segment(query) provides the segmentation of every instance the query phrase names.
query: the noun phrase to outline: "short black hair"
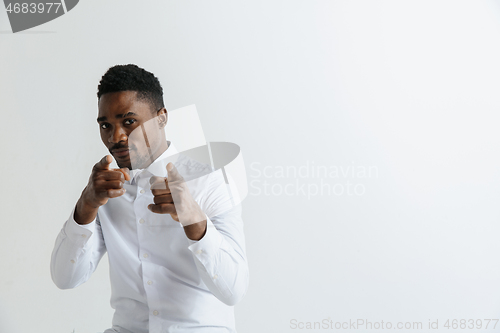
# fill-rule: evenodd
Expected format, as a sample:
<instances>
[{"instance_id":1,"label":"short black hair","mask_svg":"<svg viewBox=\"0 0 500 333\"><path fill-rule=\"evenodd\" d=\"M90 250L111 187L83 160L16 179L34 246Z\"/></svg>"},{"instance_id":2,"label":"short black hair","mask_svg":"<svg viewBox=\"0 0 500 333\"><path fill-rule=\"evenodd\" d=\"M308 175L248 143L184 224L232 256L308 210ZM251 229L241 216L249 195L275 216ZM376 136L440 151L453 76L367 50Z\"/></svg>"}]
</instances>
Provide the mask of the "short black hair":
<instances>
[{"instance_id":1,"label":"short black hair","mask_svg":"<svg viewBox=\"0 0 500 333\"><path fill-rule=\"evenodd\" d=\"M150 103L153 113L164 107L163 94L163 90L157 77L156 77L151 73L133 64L128 64L126 65L117 65L110 68L107 71L102 77L98 86L98 90L97 95L99 100L103 94L108 93L126 91L137 91L137 99Z\"/></svg>"}]
</instances>

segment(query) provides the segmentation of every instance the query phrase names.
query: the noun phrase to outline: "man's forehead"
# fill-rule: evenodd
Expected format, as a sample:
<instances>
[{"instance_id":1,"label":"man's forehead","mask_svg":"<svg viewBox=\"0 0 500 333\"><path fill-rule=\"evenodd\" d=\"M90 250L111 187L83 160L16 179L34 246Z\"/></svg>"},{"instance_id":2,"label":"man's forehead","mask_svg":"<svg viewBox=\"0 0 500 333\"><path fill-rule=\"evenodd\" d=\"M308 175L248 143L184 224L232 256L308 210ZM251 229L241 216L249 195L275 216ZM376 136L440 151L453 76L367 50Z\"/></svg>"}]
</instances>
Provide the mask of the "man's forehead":
<instances>
[{"instance_id":1,"label":"man's forehead","mask_svg":"<svg viewBox=\"0 0 500 333\"><path fill-rule=\"evenodd\" d=\"M121 92L106 93L100 97L98 105L99 113L99 117L110 115L118 117L120 115L124 115L131 112L137 115L143 114L150 113L151 106L146 102L137 98L137 92L133 91L125 91Z\"/></svg>"}]
</instances>

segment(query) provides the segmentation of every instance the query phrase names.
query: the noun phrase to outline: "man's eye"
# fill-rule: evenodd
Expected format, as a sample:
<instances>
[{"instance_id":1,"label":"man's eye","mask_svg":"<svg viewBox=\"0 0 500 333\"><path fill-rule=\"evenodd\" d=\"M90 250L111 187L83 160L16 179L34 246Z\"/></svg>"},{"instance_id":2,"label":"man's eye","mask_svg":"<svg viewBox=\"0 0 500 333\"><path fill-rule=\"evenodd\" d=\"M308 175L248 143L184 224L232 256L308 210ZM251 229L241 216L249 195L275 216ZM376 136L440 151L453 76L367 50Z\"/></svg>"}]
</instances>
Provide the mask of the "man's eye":
<instances>
[{"instance_id":1,"label":"man's eye","mask_svg":"<svg viewBox=\"0 0 500 333\"><path fill-rule=\"evenodd\" d=\"M123 122L127 125L130 125L136 122L136 120L134 119L127 119Z\"/></svg>"},{"instance_id":2,"label":"man's eye","mask_svg":"<svg viewBox=\"0 0 500 333\"><path fill-rule=\"evenodd\" d=\"M107 129L109 126L110 125L106 123L102 123L100 126L101 129Z\"/></svg>"}]
</instances>

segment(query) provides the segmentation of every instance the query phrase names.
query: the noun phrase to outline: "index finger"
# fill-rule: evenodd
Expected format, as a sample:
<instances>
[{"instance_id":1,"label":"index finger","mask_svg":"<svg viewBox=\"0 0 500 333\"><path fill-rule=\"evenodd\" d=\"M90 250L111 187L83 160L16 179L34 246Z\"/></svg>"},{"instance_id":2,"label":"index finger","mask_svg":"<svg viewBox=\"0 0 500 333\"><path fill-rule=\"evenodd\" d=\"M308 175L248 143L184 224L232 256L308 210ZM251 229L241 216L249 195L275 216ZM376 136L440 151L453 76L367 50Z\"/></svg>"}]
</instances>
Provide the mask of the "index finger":
<instances>
[{"instance_id":1,"label":"index finger","mask_svg":"<svg viewBox=\"0 0 500 333\"><path fill-rule=\"evenodd\" d=\"M100 161L94 165L94 168L100 170L107 170L109 169L109 165L112 163L112 159L111 155L105 155Z\"/></svg>"}]
</instances>

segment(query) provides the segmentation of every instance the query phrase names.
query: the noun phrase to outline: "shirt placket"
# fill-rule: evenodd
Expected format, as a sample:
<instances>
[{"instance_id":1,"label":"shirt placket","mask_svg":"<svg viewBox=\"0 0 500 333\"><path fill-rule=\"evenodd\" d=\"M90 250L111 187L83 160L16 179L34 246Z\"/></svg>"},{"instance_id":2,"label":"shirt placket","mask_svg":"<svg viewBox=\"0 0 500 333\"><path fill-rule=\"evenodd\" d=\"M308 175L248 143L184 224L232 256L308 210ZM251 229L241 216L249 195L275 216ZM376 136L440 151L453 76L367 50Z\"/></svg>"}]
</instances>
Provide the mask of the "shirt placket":
<instances>
[{"instance_id":1,"label":"shirt placket","mask_svg":"<svg viewBox=\"0 0 500 333\"><path fill-rule=\"evenodd\" d=\"M153 202L153 197L150 189L149 178L149 174L147 171L140 174L137 179L137 196L134 202L134 209L137 221L138 255L142 265L142 281L146 294L146 298L149 309L149 329L150 333L159 332L161 328L160 311L160 306L159 292L157 288L157 284L154 278L157 267L154 263L154 253L150 253L148 249L148 234L147 229L150 223L149 219L150 215L147 206Z\"/></svg>"}]
</instances>

